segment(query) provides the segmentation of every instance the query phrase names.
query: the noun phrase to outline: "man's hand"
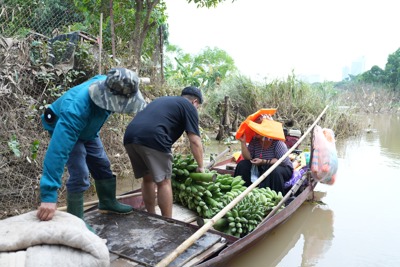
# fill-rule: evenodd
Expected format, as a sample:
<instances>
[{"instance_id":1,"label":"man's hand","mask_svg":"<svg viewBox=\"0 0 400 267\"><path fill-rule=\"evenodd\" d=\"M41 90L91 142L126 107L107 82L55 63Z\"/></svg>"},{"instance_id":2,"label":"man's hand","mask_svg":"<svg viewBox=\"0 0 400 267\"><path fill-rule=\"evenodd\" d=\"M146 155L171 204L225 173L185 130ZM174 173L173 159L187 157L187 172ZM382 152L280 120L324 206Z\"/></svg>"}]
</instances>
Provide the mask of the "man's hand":
<instances>
[{"instance_id":1,"label":"man's hand","mask_svg":"<svg viewBox=\"0 0 400 267\"><path fill-rule=\"evenodd\" d=\"M38 209L37 216L41 221L47 221L52 219L55 213L57 206L57 204L55 203L43 203L43 201Z\"/></svg>"},{"instance_id":2,"label":"man's hand","mask_svg":"<svg viewBox=\"0 0 400 267\"><path fill-rule=\"evenodd\" d=\"M196 172L200 173L204 173L205 171L204 167L199 167L201 168L197 167Z\"/></svg>"}]
</instances>

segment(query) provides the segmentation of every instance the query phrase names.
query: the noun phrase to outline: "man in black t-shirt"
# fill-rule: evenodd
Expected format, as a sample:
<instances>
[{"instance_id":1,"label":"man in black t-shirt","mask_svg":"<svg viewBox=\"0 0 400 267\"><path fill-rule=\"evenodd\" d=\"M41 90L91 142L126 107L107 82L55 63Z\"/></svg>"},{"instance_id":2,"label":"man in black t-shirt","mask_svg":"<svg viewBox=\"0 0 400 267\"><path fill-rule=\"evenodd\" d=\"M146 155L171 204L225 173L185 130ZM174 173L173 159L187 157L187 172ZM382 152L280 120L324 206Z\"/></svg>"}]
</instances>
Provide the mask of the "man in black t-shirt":
<instances>
[{"instance_id":1,"label":"man in black t-shirt","mask_svg":"<svg viewBox=\"0 0 400 267\"><path fill-rule=\"evenodd\" d=\"M203 161L203 147L201 141L199 127L199 119L197 109L203 100L201 91L195 87L187 87L182 90L181 96L167 96L156 99L146 106L147 107L137 114L128 126L124 136L124 145L129 156L133 169L136 178L143 178L142 185L142 194L146 209L151 213L155 213L156 199L155 189L157 186L157 199L163 217L172 217L172 208L173 198L172 193L171 180L173 157L171 147L186 131L190 144L190 148L198 165L197 172L204 172Z\"/></svg>"}]
</instances>

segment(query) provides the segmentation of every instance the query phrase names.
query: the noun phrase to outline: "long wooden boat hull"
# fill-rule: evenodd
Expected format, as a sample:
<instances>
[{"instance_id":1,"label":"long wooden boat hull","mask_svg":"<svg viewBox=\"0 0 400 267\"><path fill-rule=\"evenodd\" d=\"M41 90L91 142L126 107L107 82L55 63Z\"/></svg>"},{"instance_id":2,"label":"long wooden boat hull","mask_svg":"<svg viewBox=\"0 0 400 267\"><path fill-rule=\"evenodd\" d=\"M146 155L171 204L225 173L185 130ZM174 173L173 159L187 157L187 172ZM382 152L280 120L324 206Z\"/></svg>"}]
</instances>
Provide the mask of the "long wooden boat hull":
<instances>
[{"instance_id":1,"label":"long wooden boat hull","mask_svg":"<svg viewBox=\"0 0 400 267\"><path fill-rule=\"evenodd\" d=\"M110 261L121 260L121 259L135 266L154 266L199 229L200 227L192 223L198 218L193 212L174 204L174 217L180 219L166 218L156 214L151 214L143 211L143 201L141 195L121 199L120 202L134 206L134 211L129 215L107 214L99 213L97 209L92 209L85 212L85 221L90 224L96 232L96 234L107 241L107 246L112 256ZM208 232L204 235L169 265L174 267L183 266L193 266L212 256L221 250L229 244L235 242L237 238L213 230ZM116 263L115 266L121 266Z\"/></svg>"},{"instance_id":2,"label":"long wooden boat hull","mask_svg":"<svg viewBox=\"0 0 400 267\"><path fill-rule=\"evenodd\" d=\"M134 266L153 266L163 259L200 228L195 222L197 217L195 213L179 205L174 204L172 219L145 212L142 198L140 194L119 200L134 207L134 212L129 215L121 215L101 214L94 210L88 210L85 214L85 219L96 231L99 236L108 240L107 245L112 256L111 266L120 266L118 261L125 261ZM223 266L234 257L250 248L273 229L286 220L306 201L315 188L316 182L310 180L307 186L282 210L261 224L252 232L242 238L238 238L213 230L208 231L188 249L173 261L169 266L197 266L201 267L212 266ZM221 173L232 173L232 166L233 162L229 159L216 165L213 169Z\"/></svg>"},{"instance_id":3,"label":"long wooden boat hull","mask_svg":"<svg viewBox=\"0 0 400 267\"><path fill-rule=\"evenodd\" d=\"M235 256L245 251L257 243L260 239L265 237L270 231L289 218L309 197L313 192L317 182L310 179L307 186L303 188L301 192L282 210L257 227L256 229L244 237L239 239L231 245L230 245L214 257L198 265L199 267L214 266L223 266ZM212 169L220 173L233 175L236 164L232 158L230 158L215 165Z\"/></svg>"},{"instance_id":4,"label":"long wooden boat hull","mask_svg":"<svg viewBox=\"0 0 400 267\"><path fill-rule=\"evenodd\" d=\"M258 242L262 238L266 237L270 231L288 219L309 197L313 191L315 187L316 183L314 182L308 186L288 205L281 211L270 218L256 229L244 237L239 239L231 245L230 245L214 257L196 266L199 267L214 266L225 266L226 263L234 257L250 248Z\"/></svg>"}]
</instances>

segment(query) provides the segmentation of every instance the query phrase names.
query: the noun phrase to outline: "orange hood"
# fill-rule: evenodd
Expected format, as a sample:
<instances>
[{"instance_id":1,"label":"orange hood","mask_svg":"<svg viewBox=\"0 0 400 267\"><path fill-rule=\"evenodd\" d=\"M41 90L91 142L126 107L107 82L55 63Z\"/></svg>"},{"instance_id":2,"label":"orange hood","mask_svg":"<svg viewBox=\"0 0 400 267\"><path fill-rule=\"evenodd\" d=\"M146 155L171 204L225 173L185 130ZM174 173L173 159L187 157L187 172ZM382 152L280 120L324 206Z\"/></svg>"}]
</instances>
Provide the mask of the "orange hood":
<instances>
[{"instance_id":1,"label":"orange hood","mask_svg":"<svg viewBox=\"0 0 400 267\"><path fill-rule=\"evenodd\" d=\"M260 116L266 114L271 116L276 113L276 109L261 109L256 112L248 116L244 122L242 122L236 134L236 139L238 139L245 134L246 138L246 142L249 143L254 136L256 134L273 139L278 140L284 141L285 139L283 130L282 123L267 119L263 119L261 123L255 122Z\"/></svg>"}]
</instances>

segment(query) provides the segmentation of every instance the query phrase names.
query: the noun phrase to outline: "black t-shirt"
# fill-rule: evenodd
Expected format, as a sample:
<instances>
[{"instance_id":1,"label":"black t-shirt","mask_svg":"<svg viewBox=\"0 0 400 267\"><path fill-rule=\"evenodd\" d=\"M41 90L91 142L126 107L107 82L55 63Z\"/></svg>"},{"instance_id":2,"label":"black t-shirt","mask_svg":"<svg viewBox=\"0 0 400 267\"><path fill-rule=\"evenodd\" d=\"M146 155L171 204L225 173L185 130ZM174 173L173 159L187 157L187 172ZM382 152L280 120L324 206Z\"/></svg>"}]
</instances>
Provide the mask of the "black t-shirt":
<instances>
[{"instance_id":1,"label":"black t-shirt","mask_svg":"<svg viewBox=\"0 0 400 267\"><path fill-rule=\"evenodd\" d=\"M124 144L128 144L132 143L142 145L163 152L171 152L172 145L180 138L184 131L193 133L200 136L199 127L199 120L197 110L188 100L180 96L165 96L154 100L135 116L127 128L124 137Z\"/></svg>"}]
</instances>

